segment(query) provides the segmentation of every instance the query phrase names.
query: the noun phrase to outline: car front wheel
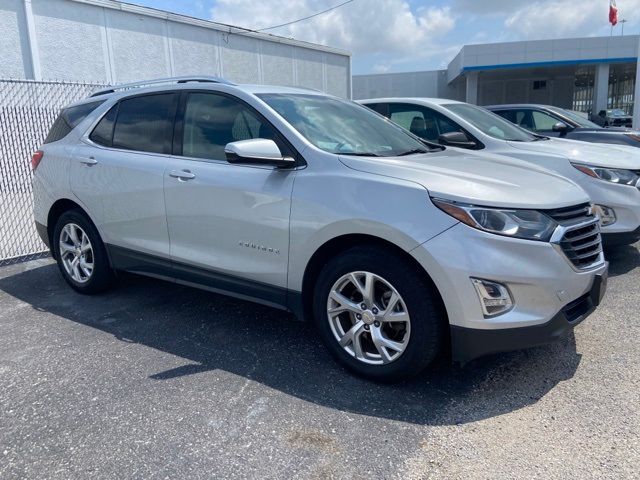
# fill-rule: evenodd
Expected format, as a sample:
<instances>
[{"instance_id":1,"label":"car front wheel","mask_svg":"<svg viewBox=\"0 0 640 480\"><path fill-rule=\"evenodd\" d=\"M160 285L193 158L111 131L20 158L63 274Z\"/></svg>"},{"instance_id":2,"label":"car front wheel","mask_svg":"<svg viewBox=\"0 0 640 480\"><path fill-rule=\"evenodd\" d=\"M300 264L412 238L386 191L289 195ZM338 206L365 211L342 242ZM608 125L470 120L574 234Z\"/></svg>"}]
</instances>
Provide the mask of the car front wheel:
<instances>
[{"instance_id":1,"label":"car front wheel","mask_svg":"<svg viewBox=\"0 0 640 480\"><path fill-rule=\"evenodd\" d=\"M336 360L359 375L378 381L395 381L414 375L424 369L436 356L441 346L445 322L440 300L435 288L413 264L403 257L376 247L359 247L350 250L328 262L318 277L314 298L314 319L323 341Z\"/></svg>"}]
</instances>

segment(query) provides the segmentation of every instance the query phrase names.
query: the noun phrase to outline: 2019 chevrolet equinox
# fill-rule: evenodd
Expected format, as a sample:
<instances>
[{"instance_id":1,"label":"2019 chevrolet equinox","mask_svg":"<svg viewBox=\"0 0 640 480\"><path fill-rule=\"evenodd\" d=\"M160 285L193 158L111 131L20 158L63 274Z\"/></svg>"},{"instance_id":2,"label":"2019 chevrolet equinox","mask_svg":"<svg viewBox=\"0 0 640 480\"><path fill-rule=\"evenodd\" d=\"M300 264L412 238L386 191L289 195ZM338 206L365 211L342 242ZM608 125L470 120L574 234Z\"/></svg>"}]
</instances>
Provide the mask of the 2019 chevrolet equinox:
<instances>
[{"instance_id":1,"label":"2019 chevrolet equinox","mask_svg":"<svg viewBox=\"0 0 640 480\"><path fill-rule=\"evenodd\" d=\"M605 292L607 268L601 249L598 221L585 194L576 184L546 170L514 164L501 157L429 145L362 105L316 92L295 88L235 85L220 79L180 77L120 86L101 91L62 110L42 148L32 157L36 225L67 283L80 293L98 293L113 285L116 271L130 271L284 308L315 322L318 333L335 359L356 373L377 380L396 380L422 371L448 343L455 361L465 362L480 355L546 343L566 332L592 312Z\"/></svg>"}]
</instances>

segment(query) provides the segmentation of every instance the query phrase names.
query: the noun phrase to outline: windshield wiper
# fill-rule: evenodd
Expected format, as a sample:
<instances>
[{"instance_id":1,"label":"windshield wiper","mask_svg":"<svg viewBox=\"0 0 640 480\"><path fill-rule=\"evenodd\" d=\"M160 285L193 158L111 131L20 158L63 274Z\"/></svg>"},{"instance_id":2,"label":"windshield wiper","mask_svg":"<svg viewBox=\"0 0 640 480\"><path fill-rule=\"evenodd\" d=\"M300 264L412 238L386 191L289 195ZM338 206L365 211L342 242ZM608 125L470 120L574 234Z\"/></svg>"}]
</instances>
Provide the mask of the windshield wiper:
<instances>
[{"instance_id":1,"label":"windshield wiper","mask_svg":"<svg viewBox=\"0 0 640 480\"><path fill-rule=\"evenodd\" d=\"M339 155L358 156L376 157L380 157L383 156L372 152L335 152Z\"/></svg>"},{"instance_id":2,"label":"windshield wiper","mask_svg":"<svg viewBox=\"0 0 640 480\"><path fill-rule=\"evenodd\" d=\"M416 154L428 153L429 151L427 150L416 148L417 149L413 149L397 154L397 156L406 156Z\"/></svg>"}]
</instances>

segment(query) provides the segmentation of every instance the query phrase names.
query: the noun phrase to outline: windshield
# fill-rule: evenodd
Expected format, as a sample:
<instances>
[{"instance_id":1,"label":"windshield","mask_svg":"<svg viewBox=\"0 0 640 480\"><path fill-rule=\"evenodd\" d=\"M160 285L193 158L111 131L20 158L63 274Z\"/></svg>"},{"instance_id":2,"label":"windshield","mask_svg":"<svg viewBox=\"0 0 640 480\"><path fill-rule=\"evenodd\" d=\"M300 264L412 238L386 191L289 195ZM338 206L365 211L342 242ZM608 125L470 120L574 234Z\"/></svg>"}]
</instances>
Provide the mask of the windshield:
<instances>
[{"instance_id":1,"label":"windshield","mask_svg":"<svg viewBox=\"0 0 640 480\"><path fill-rule=\"evenodd\" d=\"M328 152L345 155L377 156L384 157L428 152L429 148L409 133L367 108L355 103L331 97L309 94L259 94L258 96L281 115L287 122L316 147Z\"/></svg>"},{"instance_id":2,"label":"windshield","mask_svg":"<svg viewBox=\"0 0 640 480\"><path fill-rule=\"evenodd\" d=\"M607 115L613 117L627 116L626 112L620 109L613 109L611 110L607 110Z\"/></svg>"},{"instance_id":3,"label":"windshield","mask_svg":"<svg viewBox=\"0 0 640 480\"><path fill-rule=\"evenodd\" d=\"M473 105L462 103L457 104L446 104L442 106L462 118L487 135L497 139L509 141L527 142L536 141L537 137L497 115L485 109Z\"/></svg>"},{"instance_id":4,"label":"windshield","mask_svg":"<svg viewBox=\"0 0 640 480\"><path fill-rule=\"evenodd\" d=\"M581 127L588 128L603 128L581 115L577 112L571 110L554 107L547 107L551 110L557 113L562 116L566 117Z\"/></svg>"}]
</instances>

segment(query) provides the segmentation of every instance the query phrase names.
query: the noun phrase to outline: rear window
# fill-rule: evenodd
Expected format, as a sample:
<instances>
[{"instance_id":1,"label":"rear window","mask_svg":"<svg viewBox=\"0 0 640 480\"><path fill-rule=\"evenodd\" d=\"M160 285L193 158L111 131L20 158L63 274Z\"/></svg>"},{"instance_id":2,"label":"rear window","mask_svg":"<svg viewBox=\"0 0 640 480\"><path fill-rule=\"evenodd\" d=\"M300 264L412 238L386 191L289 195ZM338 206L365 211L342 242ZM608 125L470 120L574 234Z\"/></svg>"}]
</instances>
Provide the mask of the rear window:
<instances>
[{"instance_id":1,"label":"rear window","mask_svg":"<svg viewBox=\"0 0 640 480\"><path fill-rule=\"evenodd\" d=\"M44 142L45 144L54 142L60 140L65 137L83 120L100 105L105 101L103 100L93 102L67 108L62 110L52 126Z\"/></svg>"},{"instance_id":2,"label":"rear window","mask_svg":"<svg viewBox=\"0 0 640 480\"><path fill-rule=\"evenodd\" d=\"M173 124L173 119L175 110L174 93L139 96L122 100L119 106L113 134L112 146L116 148L155 153L170 153Z\"/></svg>"}]
</instances>

